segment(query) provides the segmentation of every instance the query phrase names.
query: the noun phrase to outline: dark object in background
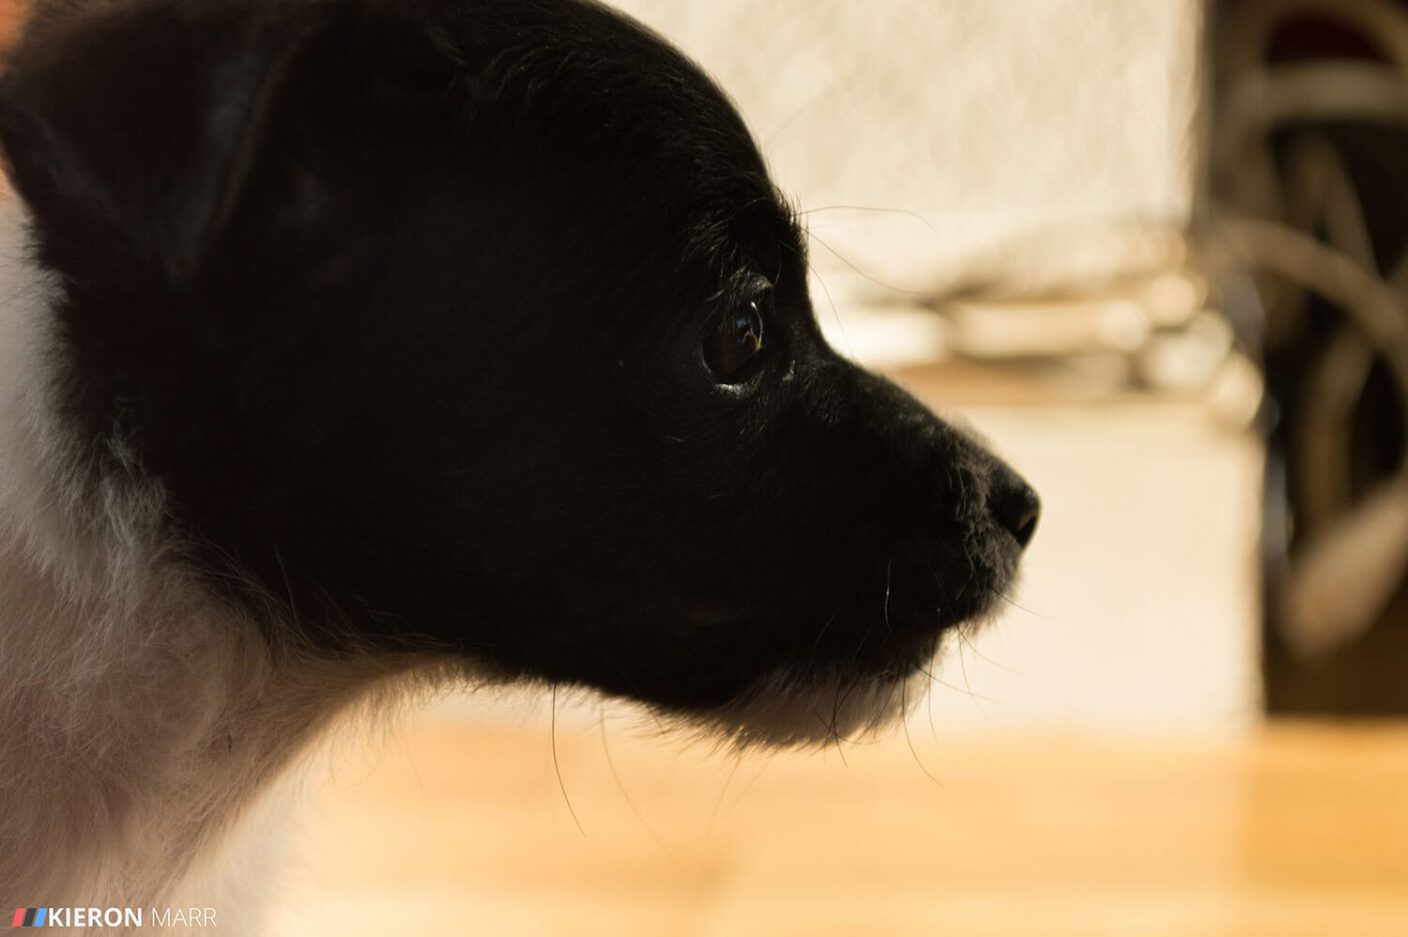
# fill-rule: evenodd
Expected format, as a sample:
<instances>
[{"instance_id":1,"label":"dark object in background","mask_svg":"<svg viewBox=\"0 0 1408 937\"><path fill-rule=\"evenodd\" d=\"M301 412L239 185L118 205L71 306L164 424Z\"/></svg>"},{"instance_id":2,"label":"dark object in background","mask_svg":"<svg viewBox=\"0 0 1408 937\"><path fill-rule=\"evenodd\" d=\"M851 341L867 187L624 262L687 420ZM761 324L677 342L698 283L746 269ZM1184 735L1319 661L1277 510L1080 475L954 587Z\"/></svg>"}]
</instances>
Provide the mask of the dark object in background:
<instances>
[{"instance_id":1,"label":"dark object in background","mask_svg":"<svg viewBox=\"0 0 1408 937\"><path fill-rule=\"evenodd\" d=\"M1217 205L1297 228L1363 265L1403 293L1408 283L1408 5L1382 0L1328 1L1287 14L1283 4L1246 0L1216 4L1211 37L1214 91L1211 194ZM1268 279L1257 283L1265 326L1263 345L1268 392L1275 405L1269 441L1267 504L1268 592L1264 670L1268 708L1273 714L1408 714L1408 591L1401 581L1386 609L1363 631L1323 654L1296 653L1286 636L1295 634L1276 588L1288 555L1302 556L1308 544L1343 522L1402 468L1404 437L1400 388L1344 310L1293 283ZM1297 80L1303 81L1304 94L1281 95Z\"/></svg>"}]
</instances>

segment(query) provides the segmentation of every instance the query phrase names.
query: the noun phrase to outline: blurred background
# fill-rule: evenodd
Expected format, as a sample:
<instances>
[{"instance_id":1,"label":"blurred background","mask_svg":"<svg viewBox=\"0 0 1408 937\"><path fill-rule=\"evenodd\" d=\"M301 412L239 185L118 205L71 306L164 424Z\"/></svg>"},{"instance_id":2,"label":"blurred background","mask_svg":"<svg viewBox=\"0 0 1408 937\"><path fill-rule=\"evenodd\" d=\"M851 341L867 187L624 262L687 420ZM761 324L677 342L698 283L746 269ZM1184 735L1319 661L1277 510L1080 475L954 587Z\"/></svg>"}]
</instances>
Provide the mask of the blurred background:
<instances>
[{"instance_id":1,"label":"blurred background","mask_svg":"<svg viewBox=\"0 0 1408 937\"><path fill-rule=\"evenodd\" d=\"M894 733L805 753L725 753L663 733L650 716L625 705L545 691L451 695L379 738L350 734L306 786L307 816L290 830L291 869L275 930L292 934L675 935L1356 935L1408 935L1408 476L1404 461L1408 345L1408 2L1373 0L616 0L693 55L734 96L809 228L816 311L837 349L897 379L938 410L983 432L1040 490L1046 509L1019 588L999 621L948 641L930 695Z\"/></svg>"}]
</instances>

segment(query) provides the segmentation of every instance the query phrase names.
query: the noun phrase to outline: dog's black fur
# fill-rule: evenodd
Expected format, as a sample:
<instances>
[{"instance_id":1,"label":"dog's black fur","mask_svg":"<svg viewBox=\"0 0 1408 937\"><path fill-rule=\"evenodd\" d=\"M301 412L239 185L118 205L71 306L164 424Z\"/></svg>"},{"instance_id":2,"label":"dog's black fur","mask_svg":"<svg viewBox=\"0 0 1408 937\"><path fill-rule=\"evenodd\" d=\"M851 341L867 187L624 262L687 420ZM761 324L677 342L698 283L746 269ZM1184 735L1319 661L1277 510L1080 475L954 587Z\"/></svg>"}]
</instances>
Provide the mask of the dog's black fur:
<instances>
[{"instance_id":1,"label":"dog's black fur","mask_svg":"<svg viewBox=\"0 0 1408 937\"><path fill-rule=\"evenodd\" d=\"M894 386L841 359L821 339L808 296L805 243L750 134L724 95L689 61L637 24L584 0L117 0L42 5L0 80L0 133L14 184L32 210L40 260L61 279L59 370L66 417L95 474L131 471L120 450L165 488L185 561L224 599L263 609L261 595L291 606L269 620L270 636L323 650L450 648L511 675L582 684L691 713L724 707L780 672L797 687L838 676L896 682L926 663L944 629L985 613L1009 582L1036 521L1036 496L1010 469Z\"/></svg>"}]
</instances>

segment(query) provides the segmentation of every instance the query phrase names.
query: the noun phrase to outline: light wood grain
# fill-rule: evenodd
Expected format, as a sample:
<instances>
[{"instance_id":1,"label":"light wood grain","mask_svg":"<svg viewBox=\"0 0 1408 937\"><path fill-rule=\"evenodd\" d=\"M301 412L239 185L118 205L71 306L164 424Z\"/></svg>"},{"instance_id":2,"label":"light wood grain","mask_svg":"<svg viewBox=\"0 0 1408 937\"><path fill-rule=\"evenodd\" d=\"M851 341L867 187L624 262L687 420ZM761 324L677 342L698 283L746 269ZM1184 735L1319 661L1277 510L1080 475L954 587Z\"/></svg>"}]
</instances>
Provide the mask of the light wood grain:
<instances>
[{"instance_id":1,"label":"light wood grain","mask_svg":"<svg viewBox=\"0 0 1408 937\"><path fill-rule=\"evenodd\" d=\"M704 937L951 934L969 937L1306 937L1408 935L1408 726L1337 728L1301 724L1276 726L1245 739L1092 737L1043 735L960 736L911 732L921 771L903 738L827 752L745 758L741 763L611 728L609 746L619 786L596 727L558 728L558 766L584 833L578 833L556 781L547 727L501 728L430 725L404 732L376 762L336 768L315 800L276 932L284 937L313 934L634 935Z\"/></svg>"}]
</instances>

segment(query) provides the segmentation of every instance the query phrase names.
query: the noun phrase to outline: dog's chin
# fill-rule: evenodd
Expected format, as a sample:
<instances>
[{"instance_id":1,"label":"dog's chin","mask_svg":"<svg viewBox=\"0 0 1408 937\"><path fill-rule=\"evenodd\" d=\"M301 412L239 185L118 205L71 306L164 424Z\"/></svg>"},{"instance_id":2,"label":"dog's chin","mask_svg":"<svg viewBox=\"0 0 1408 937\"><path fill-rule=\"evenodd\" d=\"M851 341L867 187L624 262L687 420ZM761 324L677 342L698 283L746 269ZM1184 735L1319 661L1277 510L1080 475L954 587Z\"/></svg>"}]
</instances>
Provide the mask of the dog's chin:
<instances>
[{"instance_id":1,"label":"dog's chin","mask_svg":"<svg viewBox=\"0 0 1408 937\"><path fill-rule=\"evenodd\" d=\"M654 708L670 725L713 745L743 749L763 747L821 748L845 740L861 740L879 735L905 717L929 693L939 640L937 635L926 647L879 667L863 668L840 666L818 668L812 664L781 665L760 675L725 704L704 709Z\"/></svg>"},{"instance_id":2,"label":"dog's chin","mask_svg":"<svg viewBox=\"0 0 1408 937\"><path fill-rule=\"evenodd\" d=\"M760 747L822 747L843 740L856 740L876 735L905 716L927 693L930 681L927 664L906 673L878 675L835 672L822 675L784 668L765 674L726 705L703 711L669 710L661 713L677 726L713 744L741 749Z\"/></svg>"},{"instance_id":3,"label":"dog's chin","mask_svg":"<svg viewBox=\"0 0 1408 937\"><path fill-rule=\"evenodd\" d=\"M768 747L823 747L844 740L871 739L894 726L926 698L932 687L935 663L948 636L986 625L1000 610L1002 589L1012 583L1012 564L1005 564L990 575L978 575L982 588L971 588L961 611L950 605L950 616L928 616L925 620L899 615L885 629L867 629L871 642L862 641L851 658L819 666L815 660L782 663L763 673L722 705L699 709L656 707L657 713L703 740L737 748Z\"/></svg>"}]
</instances>

